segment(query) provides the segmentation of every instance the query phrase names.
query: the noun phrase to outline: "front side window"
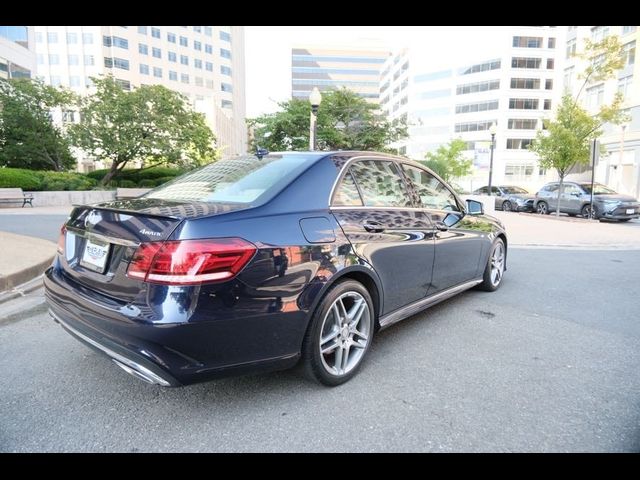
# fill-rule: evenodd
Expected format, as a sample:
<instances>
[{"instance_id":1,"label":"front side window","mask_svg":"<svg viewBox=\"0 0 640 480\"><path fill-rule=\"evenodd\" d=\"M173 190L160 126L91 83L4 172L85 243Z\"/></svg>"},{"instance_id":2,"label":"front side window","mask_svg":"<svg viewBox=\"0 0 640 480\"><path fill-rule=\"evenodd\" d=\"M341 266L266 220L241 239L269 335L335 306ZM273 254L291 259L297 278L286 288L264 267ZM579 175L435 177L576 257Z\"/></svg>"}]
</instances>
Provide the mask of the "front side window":
<instances>
[{"instance_id":1,"label":"front side window","mask_svg":"<svg viewBox=\"0 0 640 480\"><path fill-rule=\"evenodd\" d=\"M461 211L454 194L441 182L428 172L413 166L405 164L404 163L402 167L410 183L418 195L420 199L422 207L450 211Z\"/></svg>"},{"instance_id":2,"label":"front side window","mask_svg":"<svg viewBox=\"0 0 640 480\"><path fill-rule=\"evenodd\" d=\"M363 206L362 200L356 186L355 182L351 173L347 172L342 181L340 186L337 190L334 198L333 205L338 206Z\"/></svg>"},{"instance_id":3,"label":"front side window","mask_svg":"<svg viewBox=\"0 0 640 480\"><path fill-rule=\"evenodd\" d=\"M356 163L349 169L354 178L361 192L363 201L365 206L378 207L408 207L412 206L406 187L396 165L392 161L372 160L364 160Z\"/></svg>"}]
</instances>

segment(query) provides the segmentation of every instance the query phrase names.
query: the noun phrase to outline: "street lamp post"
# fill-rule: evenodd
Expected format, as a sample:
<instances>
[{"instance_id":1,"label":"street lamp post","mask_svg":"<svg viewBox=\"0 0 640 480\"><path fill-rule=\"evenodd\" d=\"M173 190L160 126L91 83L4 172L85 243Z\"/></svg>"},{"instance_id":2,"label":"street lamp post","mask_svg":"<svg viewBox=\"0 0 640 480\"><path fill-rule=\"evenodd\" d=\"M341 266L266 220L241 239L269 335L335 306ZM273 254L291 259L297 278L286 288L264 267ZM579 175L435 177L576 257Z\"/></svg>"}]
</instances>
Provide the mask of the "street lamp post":
<instances>
[{"instance_id":1,"label":"street lamp post","mask_svg":"<svg viewBox=\"0 0 640 480\"><path fill-rule=\"evenodd\" d=\"M493 162L493 158L495 141L496 129L496 124L493 122L489 129L489 133L491 134L490 159L489 171L488 190L488 195L491 196L492 194L492 184Z\"/></svg>"},{"instance_id":2,"label":"street lamp post","mask_svg":"<svg viewBox=\"0 0 640 480\"><path fill-rule=\"evenodd\" d=\"M309 101L311 105L310 124L310 137L309 148L312 152L317 149L317 115L319 106L321 102L322 98L321 94L317 87L314 87L309 97Z\"/></svg>"},{"instance_id":3,"label":"street lamp post","mask_svg":"<svg viewBox=\"0 0 640 480\"><path fill-rule=\"evenodd\" d=\"M621 133L619 155L618 164L616 170L616 190L619 190L620 186L620 180L622 168L624 153L625 130L628 126L628 122L625 122L620 125L621 129Z\"/></svg>"}]
</instances>

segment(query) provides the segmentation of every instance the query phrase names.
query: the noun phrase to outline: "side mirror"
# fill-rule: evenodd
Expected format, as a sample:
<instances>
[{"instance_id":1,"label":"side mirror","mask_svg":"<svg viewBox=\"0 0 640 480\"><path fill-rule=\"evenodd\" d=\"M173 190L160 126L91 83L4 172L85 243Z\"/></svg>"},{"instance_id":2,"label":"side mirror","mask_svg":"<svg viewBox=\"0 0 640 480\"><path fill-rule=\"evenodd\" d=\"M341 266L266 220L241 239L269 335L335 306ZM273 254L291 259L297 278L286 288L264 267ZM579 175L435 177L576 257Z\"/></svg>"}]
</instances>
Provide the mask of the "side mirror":
<instances>
[{"instance_id":1,"label":"side mirror","mask_svg":"<svg viewBox=\"0 0 640 480\"><path fill-rule=\"evenodd\" d=\"M466 201L468 214L473 215L480 215L484 213L483 204L480 202L475 200L467 199Z\"/></svg>"}]
</instances>

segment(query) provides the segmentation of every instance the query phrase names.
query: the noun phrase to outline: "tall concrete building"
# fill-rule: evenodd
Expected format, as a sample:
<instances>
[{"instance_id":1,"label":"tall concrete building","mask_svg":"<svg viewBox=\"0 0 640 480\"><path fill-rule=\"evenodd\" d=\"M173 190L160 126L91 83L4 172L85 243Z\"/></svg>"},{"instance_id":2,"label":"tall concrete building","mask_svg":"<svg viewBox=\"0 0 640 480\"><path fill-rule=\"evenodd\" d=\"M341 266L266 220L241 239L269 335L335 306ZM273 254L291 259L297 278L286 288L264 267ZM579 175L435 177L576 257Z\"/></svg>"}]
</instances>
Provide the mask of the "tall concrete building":
<instances>
[{"instance_id":1,"label":"tall concrete building","mask_svg":"<svg viewBox=\"0 0 640 480\"><path fill-rule=\"evenodd\" d=\"M631 118L631 122L620 125L605 125L600 141L607 152L600 159L595 171L595 180L610 186L620 192L640 197L640 67L636 60L636 47L640 40L640 26L568 26L566 34L566 41L563 46L562 53L565 61L563 81L563 86L576 96L582 87L578 100L589 112L596 112L600 106L611 102L616 92L622 93L624 97L624 108ZM572 55L583 50L585 40L599 41L609 35L618 35L625 51L625 65L612 79L602 82L589 83L582 88L584 81L578 77L585 67L584 62ZM590 168L581 177L585 179L590 176Z\"/></svg>"},{"instance_id":2,"label":"tall concrete building","mask_svg":"<svg viewBox=\"0 0 640 480\"><path fill-rule=\"evenodd\" d=\"M224 158L246 153L244 35L243 27L221 26L35 26L35 42L37 58L37 75L50 85L64 85L81 94L89 92L93 86L89 77L110 74L127 90L145 84L160 84L187 95L196 110L204 113L216 137ZM92 169L92 159L83 159L80 170Z\"/></svg>"},{"instance_id":3,"label":"tall concrete building","mask_svg":"<svg viewBox=\"0 0 640 480\"><path fill-rule=\"evenodd\" d=\"M389 51L371 49L341 48L335 47L330 49L305 46L297 46L291 50L292 98L307 99L314 86L323 91L346 87L373 103L379 103L379 80L382 67L389 55Z\"/></svg>"},{"instance_id":4,"label":"tall concrete building","mask_svg":"<svg viewBox=\"0 0 640 480\"><path fill-rule=\"evenodd\" d=\"M29 26L0 26L0 78L30 78L34 76L36 67L35 40L33 27Z\"/></svg>"},{"instance_id":5,"label":"tall concrete building","mask_svg":"<svg viewBox=\"0 0 640 480\"><path fill-rule=\"evenodd\" d=\"M415 49L407 49L394 53L385 64L381 81L381 107L391 118L406 117L409 123L410 138L396 145L399 153L415 159L424 159L426 153L435 151L439 146L455 138L460 138L467 142L466 155L474 161L474 175L459 183L464 187L475 189L488 183L491 137L489 130L492 124L496 124L495 146L493 164L493 184L518 184L533 190L548 180L550 175L538 168L536 155L526 148L542 126L541 118L549 117L560 96L561 69L557 64L560 28L554 27L514 27L501 32L500 47L477 61L444 69L434 70L423 53Z\"/></svg>"}]
</instances>

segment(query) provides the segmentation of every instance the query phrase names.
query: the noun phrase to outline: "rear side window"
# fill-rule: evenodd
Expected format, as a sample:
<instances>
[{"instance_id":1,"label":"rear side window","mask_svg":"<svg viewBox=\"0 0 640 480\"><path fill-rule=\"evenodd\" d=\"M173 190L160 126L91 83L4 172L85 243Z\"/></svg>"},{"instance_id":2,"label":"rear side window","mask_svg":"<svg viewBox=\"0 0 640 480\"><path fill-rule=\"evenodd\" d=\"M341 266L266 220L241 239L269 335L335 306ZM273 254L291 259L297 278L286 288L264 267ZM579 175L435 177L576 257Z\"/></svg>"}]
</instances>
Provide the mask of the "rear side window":
<instances>
[{"instance_id":1,"label":"rear side window","mask_svg":"<svg viewBox=\"0 0 640 480\"><path fill-rule=\"evenodd\" d=\"M558 190L559 184L555 184L545 185L547 186L543 187L542 191L549 192L554 192Z\"/></svg>"},{"instance_id":2,"label":"rear side window","mask_svg":"<svg viewBox=\"0 0 640 480\"><path fill-rule=\"evenodd\" d=\"M169 200L240 203L257 203L272 197L281 190L313 163L313 159L298 155L290 156L264 156L261 160L254 156L239 157L219 161L188 173L149 192L143 197Z\"/></svg>"},{"instance_id":3,"label":"rear side window","mask_svg":"<svg viewBox=\"0 0 640 480\"><path fill-rule=\"evenodd\" d=\"M357 161L350 169L350 171L354 178L362 195L365 206L394 207L407 207L411 206L411 202L403 180L395 164L391 161L371 160Z\"/></svg>"},{"instance_id":4,"label":"rear side window","mask_svg":"<svg viewBox=\"0 0 640 480\"><path fill-rule=\"evenodd\" d=\"M336 206L363 206L363 203L356 186L354 179L349 171L344 177L339 188L336 192L333 203Z\"/></svg>"},{"instance_id":5,"label":"rear side window","mask_svg":"<svg viewBox=\"0 0 640 480\"><path fill-rule=\"evenodd\" d=\"M427 171L403 163L402 167L412 186L415 190L419 197L423 207L450 211L461 211L454 195L446 186Z\"/></svg>"}]
</instances>

